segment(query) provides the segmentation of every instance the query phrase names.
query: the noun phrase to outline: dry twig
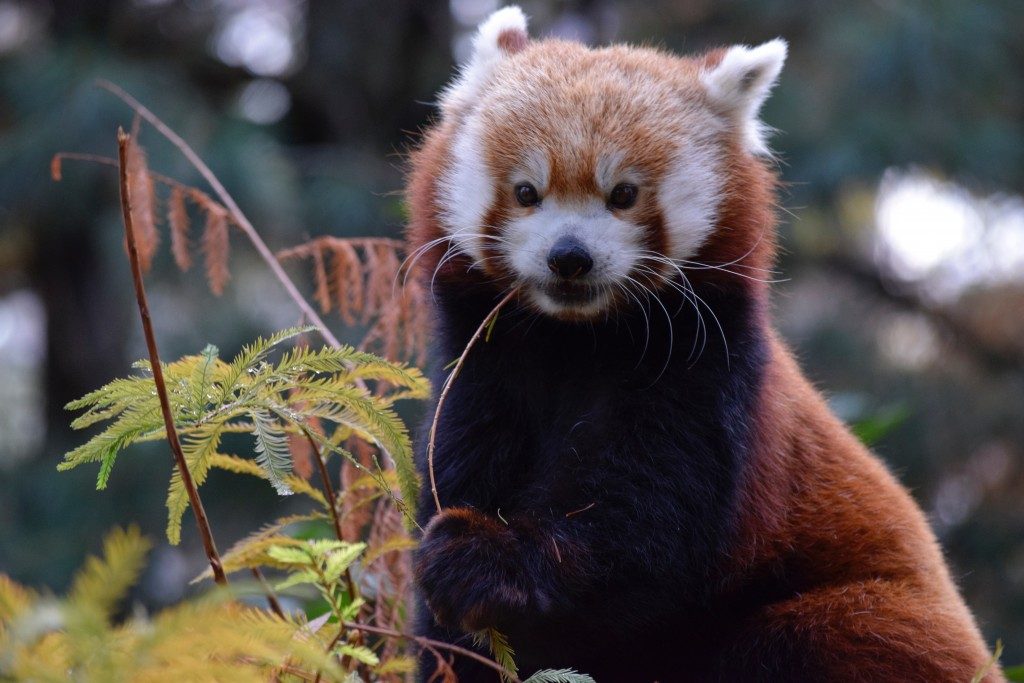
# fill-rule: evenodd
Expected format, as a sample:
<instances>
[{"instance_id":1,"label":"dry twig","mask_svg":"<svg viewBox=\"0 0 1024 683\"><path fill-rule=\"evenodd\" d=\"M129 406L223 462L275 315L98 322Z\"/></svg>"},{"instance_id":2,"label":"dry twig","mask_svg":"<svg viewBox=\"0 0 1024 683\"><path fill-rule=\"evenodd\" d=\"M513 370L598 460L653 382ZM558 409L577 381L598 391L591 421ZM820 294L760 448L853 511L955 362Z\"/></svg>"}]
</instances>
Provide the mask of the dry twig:
<instances>
[{"instance_id":1,"label":"dry twig","mask_svg":"<svg viewBox=\"0 0 1024 683\"><path fill-rule=\"evenodd\" d=\"M427 464L432 496L438 513L443 510L438 496L433 462L434 458L436 430L444 403L451 386L459 374L470 351L504 306L519 293L517 287L506 294L484 319L471 338L462 353L457 360L455 366L444 383L435 411L429 434L427 453Z\"/></svg>"},{"instance_id":2,"label":"dry twig","mask_svg":"<svg viewBox=\"0 0 1024 683\"><path fill-rule=\"evenodd\" d=\"M522 683L515 673L505 668L496 662L471 650L452 644L396 630L351 622L343 622L343 628L362 631L388 637L404 639L415 643L422 648L435 649L442 649L474 660L496 671L511 683Z\"/></svg>"}]
</instances>

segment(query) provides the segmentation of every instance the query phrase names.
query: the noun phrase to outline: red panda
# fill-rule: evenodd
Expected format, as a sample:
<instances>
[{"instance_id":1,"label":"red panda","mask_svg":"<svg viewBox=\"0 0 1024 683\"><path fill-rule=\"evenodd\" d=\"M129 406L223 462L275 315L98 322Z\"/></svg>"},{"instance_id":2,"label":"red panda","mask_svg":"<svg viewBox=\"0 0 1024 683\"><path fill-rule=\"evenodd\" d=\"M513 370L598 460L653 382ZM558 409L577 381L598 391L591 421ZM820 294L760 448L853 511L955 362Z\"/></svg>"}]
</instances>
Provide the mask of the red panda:
<instances>
[{"instance_id":1,"label":"red panda","mask_svg":"<svg viewBox=\"0 0 1024 683\"><path fill-rule=\"evenodd\" d=\"M462 643L473 632L491 627L509 636L523 674L545 668L574 668L604 683L661 681L969 681L989 660L988 650L952 579L925 517L904 488L829 410L771 326L767 278L775 254L775 176L759 111L781 71L788 47L782 40L683 58L652 49L619 46L591 49L574 42L529 40L522 11L510 6L493 14L476 33L472 57L440 99L441 114L410 159L408 238L432 295L436 327L434 354L438 381L497 302L514 289L487 341L474 346L448 396L437 427L435 470L441 513L425 491L420 509L423 537L414 557L421 635ZM494 672L462 657L454 665L461 681L493 680ZM434 658L427 656L420 676L431 681ZM985 680L1004 680L996 666Z\"/></svg>"}]
</instances>

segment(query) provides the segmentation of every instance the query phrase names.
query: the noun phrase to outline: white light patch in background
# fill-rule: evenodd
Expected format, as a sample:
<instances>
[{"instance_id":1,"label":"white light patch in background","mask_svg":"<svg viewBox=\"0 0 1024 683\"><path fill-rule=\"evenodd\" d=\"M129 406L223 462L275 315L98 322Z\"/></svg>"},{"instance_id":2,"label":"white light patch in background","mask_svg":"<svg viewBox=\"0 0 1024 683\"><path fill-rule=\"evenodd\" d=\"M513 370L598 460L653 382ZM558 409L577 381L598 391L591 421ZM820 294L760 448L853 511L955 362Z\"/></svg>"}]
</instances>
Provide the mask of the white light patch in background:
<instances>
[{"instance_id":1,"label":"white light patch in background","mask_svg":"<svg viewBox=\"0 0 1024 683\"><path fill-rule=\"evenodd\" d=\"M45 353L46 316L44 307L38 295L29 290L15 290L0 299L0 403L0 467L8 467L36 452L41 445L44 433L42 369Z\"/></svg>"},{"instance_id":2,"label":"white light patch in background","mask_svg":"<svg viewBox=\"0 0 1024 683\"><path fill-rule=\"evenodd\" d=\"M453 18L461 25L465 27L475 27L485 19L493 12L499 8L499 0L450 0L450 10Z\"/></svg>"},{"instance_id":3,"label":"white light patch in background","mask_svg":"<svg viewBox=\"0 0 1024 683\"><path fill-rule=\"evenodd\" d=\"M238 99L238 109L243 117L256 124L267 125L275 123L281 119L287 113L291 106L291 96L287 88L279 82L272 79L255 79L243 87Z\"/></svg>"},{"instance_id":4,"label":"white light patch in background","mask_svg":"<svg viewBox=\"0 0 1024 683\"><path fill-rule=\"evenodd\" d=\"M979 197L956 183L941 180L919 170L906 171L890 169L883 175L878 192L875 216L877 229L875 247L876 260L898 278L925 284L923 293L935 300L952 300L970 286L1024 280L1024 199L1018 196Z\"/></svg>"},{"instance_id":5,"label":"white light patch in background","mask_svg":"<svg viewBox=\"0 0 1024 683\"><path fill-rule=\"evenodd\" d=\"M896 367L913 371L920 371L938 358L940 349L939 339L933 326L925 316L913 314L896 314L879 323L877 336L880 351L889 363Z\"/></svg>"},{"instance_id":6,"label":"white light patch in background","mask_svg":"<svg viewBox=\"0 0 1024 683\"><path fill-rule=\"evenodd\" d=\"M984 444L971 453L963 467L957 472L950 473L943 477L934 494L930 517L939 532L943 533L963 523L979 505L990 491L998 489L1012 473L1014 465L1012 451L1007 445L998 441L992 441Z\"/></svg>"},{"instance_id":7,"label":"white light patch in background","mask_svg":"<svg viewBox=\"0 0 1024 683\"><path fill-rule=\"evenodd\" d=\"M297 2L258 0L234 1L221 2L218 28L213 39L213 48L216 56L228 65L244 68L258 76L282 76L292 73L300 64L300 45L304 28L305 3Z\"/></svg>"},{"instance_id":8,"label":"white light patch in background","mask_svg":"<svg viewBox=\"0 0 1024 683\"><path fill-rule=\"evenodd\" d=\"M0 55L14 52L41 39L45 28L48 13L46 4L38 3L18 2L7 0L1 0L0 5Z\"/></svg>"},{"instance_id":9,"label":"white light patch in background","mask_svg":"<svg viewBox=\"0 0 1024 683\"><path fill-rule=\"evenodd\" d=\"M453 58L456 64L465 64L472 55L472 41L478 25L482 22L493 12L499 8L499 0L450 0L449 6L451 14L458 28L456 30L453 37L451 46Z\"/></svg>"}]
</instances>

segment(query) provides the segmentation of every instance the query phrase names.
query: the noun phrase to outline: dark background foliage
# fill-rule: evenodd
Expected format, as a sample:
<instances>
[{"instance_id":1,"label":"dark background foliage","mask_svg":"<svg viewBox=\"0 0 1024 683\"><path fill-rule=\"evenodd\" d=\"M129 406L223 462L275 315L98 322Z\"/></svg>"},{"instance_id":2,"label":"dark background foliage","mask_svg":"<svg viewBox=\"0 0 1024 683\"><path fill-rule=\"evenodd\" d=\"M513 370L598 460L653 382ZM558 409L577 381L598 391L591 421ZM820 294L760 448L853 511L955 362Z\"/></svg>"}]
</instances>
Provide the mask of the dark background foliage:
<instances>
[{"instance_id":1,"label":"dark background foliage","mask_svg":"<svg viewBox=\"0 0 1024 683\"><path fill-rule=\"evenodd\" d=\"M929 514L988 639L1007 642L1006 661L1024 661L1024 199L1024 7L1016 0L853 0L830 2L763 0L523 1L535 35L557 34L599 43L623 40L685 51L783 36L791 42L790 60L764 118L781 131L774 139L783 181L777 321L813 379L907 484ZM63 589L73 568L113 523L137 519L154 539L162 536L164 488L170 463L165 447L138 448L136 457L125 457L106 492L93 492L91 471L54 472L61 454L83 438L69 432L64 403L120 374L144 352L122 248L115 179L109 168L69 164L59 185L48 180L48 159L58 149L114 154L116 126L131 123L126 108L93 85L98 77L117 82L157 112L199 150L275 249L319 235L397 235L401 227L402 155L433 112L430 103L466 45L470 28L497 5L491 0L346 0L142 0L114 2L0 0L0 569L27 583ZM166 358L197 351L210 340L230 354L246 338L297 322L297 314L242 241L234 238L231 283L219 301L208 293L198 268L181 275L163 248L148 281L158 332ZM288 506L268 488L213 479L205 498L223 545L266 519L269 508ZM176 600L203 563L189 528L182 548L161 547L138 597L149 605ZM143 132L153 168L192 183L196 175L152 130Z\"/></svg>"}]
</instances>

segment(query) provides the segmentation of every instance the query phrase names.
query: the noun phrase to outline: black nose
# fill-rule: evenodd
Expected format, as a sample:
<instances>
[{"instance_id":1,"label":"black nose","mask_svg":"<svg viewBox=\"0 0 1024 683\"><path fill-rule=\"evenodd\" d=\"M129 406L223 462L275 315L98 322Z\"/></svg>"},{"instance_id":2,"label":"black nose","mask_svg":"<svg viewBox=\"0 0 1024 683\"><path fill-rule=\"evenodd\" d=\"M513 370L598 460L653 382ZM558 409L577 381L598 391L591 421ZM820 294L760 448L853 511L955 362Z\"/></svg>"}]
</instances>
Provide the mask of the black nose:
<instances>
[{"instance_id":1,"label":"black nose","mask_svg":"<svg viewBox=\"0 0 1024 683\"><path fill-rule=\"evenodd\" d=\"M593 266L593 260L588 251L581 241L571 236L563 236L555 242L548 254L548 267L552 272L561 277L569 279L579 277L589 272Z\"/></svg>"}]
</instances>

